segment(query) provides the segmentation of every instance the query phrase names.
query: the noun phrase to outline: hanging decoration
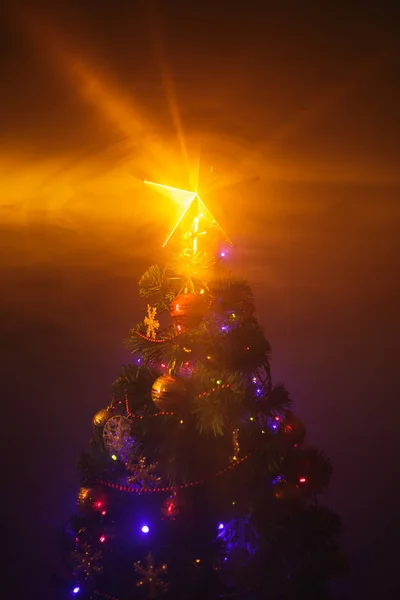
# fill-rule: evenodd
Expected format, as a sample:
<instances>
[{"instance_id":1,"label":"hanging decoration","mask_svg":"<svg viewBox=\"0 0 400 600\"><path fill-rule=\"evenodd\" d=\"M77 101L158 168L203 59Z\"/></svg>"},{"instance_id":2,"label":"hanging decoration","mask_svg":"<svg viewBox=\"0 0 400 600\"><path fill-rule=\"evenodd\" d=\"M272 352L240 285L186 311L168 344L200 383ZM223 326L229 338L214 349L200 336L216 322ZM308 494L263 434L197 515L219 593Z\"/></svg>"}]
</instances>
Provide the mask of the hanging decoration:
<instances>
[{"instance_id":1,"label":"hanging decoration","mask_svg":"<svg viewBox=\"0 0 400 600\"><path fill-rule=\"evenodd\" d=\"M184 294L179 295L170 305L170 313L174 323L179 328L187 328L196 326L201 322L206 310L205 303L201 295L193 294Z\"/></svg>"},{"instance_id":2,"label":"hanging decoration","mask_svg":"<svg viewBox=\"0 0 400 600\"><path fill-rule=\"evenodd\" d=\"M156 337L156 333L160 326L159 321L155 318L157 311L157 307L151 307L149 303L147 306L147 315L144 319L144 323L146 327L146 335L148 338L155 339Z\"/></svg>"},{"instance_id":3,"label":"hanging decoration","mask_svg":"<svg viewBox=\"0 0 400 600\"><path fill-rule=\"evenodd\" d=\"M179 503L177 496L177 491L175 490L165 501L162 507L161 511L164 516L172 520L176 518L180 514Z\"/></svg>"},{"instance_id":4,"label":"hanging decoration","mask_svg":"<svg viewBox=\"0 0 400 600\"><path fill-rule=\"evenodd\" d=\"M93 425L100 428L104 426L107 421L112 415L112 411L109 407L99 410L93 417Z\"/></svg>"},{"instance_id":5,"label":"hanging decoration","mask_svg":"<svg viewBox=\"0 0 400 600\"><path fill-rule=\"evenodd\" d=\"M239 455L240 451L239 436L239 428L234 428L232 436L233 454L231 458L231 462L234 462L238 460Z\"/></svg>"},{"instance_id":6,"label":"hanging decoration","mask_svg":"<svg viewBox=\"0 0 400 600\"><path fill-rule=\"evenodd\" d=\"M141 561L139 561L134 563L134 569L138 576L138 579L135 586L139 587L146 586L148 589L148 599L154 599L161 593L165 593L168 589L168 584L165 582L164 577L167 573L167 564L164 563L156 567L154 563L154 559L151 553L149 553L146 558L146 563L144 566Z\"/></svg>"},{"instance_id":7,"label":"hanging decoration","mask_svg":"<svg viewBox=\"0 0 400 600\"><path fill-rule=\"evenodd\" d=\"M77 502L80 507L85 507L89 505L94 502L95 496L95 490L91 488L85 487L81 487L79 490L77 497Z\"/></svg>"},{"instance_id":8,"label":"hanging decoration","mask_svg":"<svg viewBox=\"0 0 400 600\"><path fill-rule=\"evenodd\" d=\"M182 379L175 376L164 374L157 379L153 384L152 389L152 398L157 407L158 410L163 411L173 411L180 407L185 396L186 388Z\"/></svg>"},{"instance_id":9,"label":"hanging decoration","mask_svg":"<svg viewBox=\"0 0 400 600\"><path fill-rule=\"evenodd\" d=\"M125 463L129 462L134 454L140 451L141 446L136 440L132 433L132 426L130 421L128 418L121 415L117 415L110 418L106 423L103 430L103 438L104 444L111 455L116 457L120 460Z\"/></svg>"},{"instance_id":10,"label":"hanging decoration","mask_svg":"<svg viewBox=\"0 0 400 600\"><path fill-rule=\"evenodd\" d=\"M75 574L83 576L84 579L89 579L96 573L102 573L102 552L92 547L88 542L84 542L75 549L72 556L75 563Z\"/></svg>"},{"instance_id":11,"label":"hanging decoration","mask_svg":"<svg viewBox=\"0 0 400 600\"><path fill-rule=\"evenodd\" d=\"M135 462L131 463L127 463L126 467L129 474L127 479L127 483L130 487L145 488L157 487L161 482L161 478L156 471L157 463L155 462L147 464L146 457L142 456Z\"/></svg>"},{"instance_id":12,"label":"hanging decoration","mask_svg":"<svg viewBox=\"0 0 400 600\"><path fill-rule=\"evenodd\" d=\"M302 443L306 435L306 428L303 422L297 417L293 415L290 411L287 415L279 425L278 431L290 444L294 445L298 445Z\"/></svg>"}]
</instances>

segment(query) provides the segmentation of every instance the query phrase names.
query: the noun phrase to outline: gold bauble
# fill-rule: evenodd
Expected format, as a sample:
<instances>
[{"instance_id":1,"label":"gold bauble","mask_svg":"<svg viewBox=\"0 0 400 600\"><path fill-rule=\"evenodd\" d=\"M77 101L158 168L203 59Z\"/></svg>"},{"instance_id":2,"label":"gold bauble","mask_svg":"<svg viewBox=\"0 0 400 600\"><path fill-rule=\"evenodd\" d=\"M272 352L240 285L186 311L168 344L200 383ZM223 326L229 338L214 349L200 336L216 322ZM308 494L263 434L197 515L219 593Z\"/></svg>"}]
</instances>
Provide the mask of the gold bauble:
<instances>
[{"instance_id":1,"label":"gold bauble","mask_svg":"<svg viewBox=\"0 0 400 600\"><path fill-rule=\"evenodd\" d=\"M111 412L109 408L105 408L100 410L96 412L93 418L93 425L96 427L103 427L108 420L111 416Z\"/></svg>"},{"instance_id":2,"label":"gold bauble","mask_svg":"<svg viewBox=\"0 0 400 600\"><path fill-rule=\"evenodd\" d=\"M92 488L82 487L79 490L77 497L77 501L79 506L86 506L92 502L93 502L95 492Z\"/></svg>"},{"instance_id":3,"label":"gold bauble","mask_svg":"<svg viewBox=\"0 0 400 600\"><path fill-rule=\"evenodd\" d=\"M180 406L185 395L186 390L184 382L181 379L171 375L164 374L157 379L153 384L152 389L152 398L157 407L161 411L173 411Z\"/></svg>"}]
</instances>

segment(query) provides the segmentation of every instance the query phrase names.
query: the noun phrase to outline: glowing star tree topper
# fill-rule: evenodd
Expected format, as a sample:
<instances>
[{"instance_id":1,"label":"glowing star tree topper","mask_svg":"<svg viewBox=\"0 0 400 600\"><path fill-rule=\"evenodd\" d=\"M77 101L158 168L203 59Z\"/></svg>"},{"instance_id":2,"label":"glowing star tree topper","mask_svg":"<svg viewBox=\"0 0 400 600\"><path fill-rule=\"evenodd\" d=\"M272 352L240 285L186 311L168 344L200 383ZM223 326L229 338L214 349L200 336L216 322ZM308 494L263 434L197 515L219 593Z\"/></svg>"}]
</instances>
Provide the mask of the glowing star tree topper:
<instances>
[{"instance_id":1,"label":"glowing star tree topper","mask_svg":"<svg viewBox=\"0 0 400 600\"><path fill-rule=\"evenodd\" d=\"M221 226L214 217L199 195L197 191L189 191L148 181L144 181L145 184L152 187L158 192L169 197L180 204L184 209L176 224L168 236L163 245L164 248L171 239L181 224L188 218L190 225L189 231L186 232L185 238L190 241L190 250L195 255L198 251L198 241L200 236L204 236L210 227L215 227L222 235L226 243L232 245L231 241Z\"/></svg>"}]
</instances>

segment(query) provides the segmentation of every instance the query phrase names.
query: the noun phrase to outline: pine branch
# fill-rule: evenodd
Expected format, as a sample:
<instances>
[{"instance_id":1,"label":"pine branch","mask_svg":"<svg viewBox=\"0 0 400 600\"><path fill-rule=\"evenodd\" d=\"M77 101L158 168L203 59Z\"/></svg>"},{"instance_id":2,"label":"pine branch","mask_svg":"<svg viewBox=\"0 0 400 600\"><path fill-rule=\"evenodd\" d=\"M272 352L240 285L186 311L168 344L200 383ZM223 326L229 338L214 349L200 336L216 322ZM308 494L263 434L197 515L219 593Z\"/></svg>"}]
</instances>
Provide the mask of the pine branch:
<instances>
[{"instance_id":1,"label":"pine branch","mask_svg":"<svg viewBox=\"0 0 400 600\"><path fill-rule=\"evenodd\" d=\"M162 269L157 265L152 265L144 274L139 281L139 293L141 297L152 300L153 306L156 306L158 312L169 310L169 306L177 294L171 282L171 275L166 268Z\"/></svg>"},{"instance_id":2,"label":"pine branch","mask_svg":"<svg viewBox=\"0 0 400 600\"><path fill-rule=\"evenodd\" d=\"M203 369L199 368L195 378L194 384L197 390L201 390L192 402L192 411L196 418L196 425L199 432L204 434L223 435L228 429L233 427L232 423L237 421L244 392L244 386L241 374L235 373L211 372L203 367Z\"/></svg>"},{"instance_id":3,"label":"pine branch","mask_svg":"<svg viewBox=\"0 0 400 600\"><path fill-rule=\"evenodd\" d=\"M266 404L268 413L272 416L276 414L284 415L288 409L290 409L292 405L292 401L290 397L289 393L283 384L279 383L273 387L271 391L268 395L266 399Z\"/></svg>"},{"instance_id":4,"label":"pine branch","mask_svg":"<svg viewBox=\"0 0 400 600\"><path fill-rule=\"evenodd\" d=\"M250 286L246 280L235 280L232 275L229 273L222 277L219 281L215 283L212 289L212 294L214 298L213 309L219 313L223 313L232 312L242 316L251 316L255 311L254 295Z\"/></svg>"}]
</instances>

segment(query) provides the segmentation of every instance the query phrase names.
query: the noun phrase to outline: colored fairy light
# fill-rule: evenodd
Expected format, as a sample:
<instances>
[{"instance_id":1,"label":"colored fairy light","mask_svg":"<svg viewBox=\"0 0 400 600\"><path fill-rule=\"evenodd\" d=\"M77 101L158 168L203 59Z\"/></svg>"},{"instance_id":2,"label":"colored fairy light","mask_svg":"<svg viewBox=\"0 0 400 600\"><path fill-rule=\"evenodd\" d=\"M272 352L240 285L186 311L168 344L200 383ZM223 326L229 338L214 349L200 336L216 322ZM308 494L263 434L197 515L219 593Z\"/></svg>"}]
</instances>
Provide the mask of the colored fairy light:
<instances>
[{"instance_id":1,"label":"colored fairy light","mask_svg":"<svg viewBox=\"0 0 400 600\"><path fill-rule=\"evenodd\" d=\"M141 529L141 531L145 534L149 533L150 529L149 528L147 525L143 525Z\"/></svg>"},{"instance_id":2,"label":"colored fairy light","mask_svg":"<svg viewBox=\"0 0 400 600\"><path fill-rule=\"evenodd\" d=\"M103 534L99 539L100 542L103 543L105 542L106 538Z\"/></svg>"},{"instance_id":3,"label":"colored fairy light","mask_svg":"<svg viewBox=\"0 0 400 600\"><path fill-rule=\"evenodd\" d=\"M200 291L200 293L201 295L205 293L205 289L203 287Z\"/></svg>"},{"instance_id":4,"label":"colored fairy light","mask_svg":"<svg viewBox=\"0 0 400 600\"><path fill-rule=\"evenodd\" d=\"M100 513L104 516L106 515L106 511L104 510Z\"/></svg>"},{"instance_id":5,"label":"colored fairy light","mask_svg":"<svg viewBox=\"0 0 400 600\"><path fill-rule=\"evenodd\" d=\"M111 457L112 460L117 460L117 456L114 454L112 454Z\"/></svg>"},{"instance_id":6,"label":"colored fairy light","mask_svg":"<svg viewBox=\"0 0 400 600\"><path fill-rule=\"evenodd\" d=\"M278 427L276 424L273 424L272 427L275 431Z\"/></svg>"},{"instance_id":7,"label":"colored fairy light","mask_svg":"<svg viewBox=\"0 0 400 600\"><path fill-rule=\"evenodd\" d=\"M256 393L259 394L261 393L261 389L259 388L257 388Z\"/></svg>"},{"instance_id":8,"label":"colored fairy light","mask_svg":"<svg viewBox=\"0 0 400 600\"><path fill-rule=\"evenodd\" d=\"M77 594L79 593L80 589L79 585L78 587L77 585L74 589L73 587L72 593L76 595Z\"/></svg>"},{"instance_id":9,"label":"colored fairy light","mask_svg":"<svg viewBox=\"0 0 400 600\"><path fill-rule=\"evenodd\" d=\"M257 378L255 377L253 377L252 380L255 384L257 382Z\"/></svg>"},{"instance_id":10,"label":"colored fairy light","mask_svg":"<svg viewBox=\"0 0 400 600\"><path fill-rule=\"evenodd\" d=\"M166 367L165 363L161 363L161 367L164 368Z\"/></svg>"},{"instance_id":11,"label":"colored fairy light","mask_svg":"<svg viewBox=\"0 0 400 600\"><path fill-rule=\"evenodd\" d=\"M299 479L299 482L302 483L306 483L306 478L303 477Z\"/></svg>"},{"instance_id":12,"label":"colored fairy light","mask_svg":"<svg viewBox=\"0 0 400 600\"><path fill-rule=\"evenodd\" d=\"M101 501L97 501L96 503L95 501L95 506L96 508L100 508L102 507L102 503Z\"/></svg>"},{"instance_id":13,"label":"colored fairy light","mask_svg":"<svg viewBox=\"0 0 400 600\"><path fill-rule=\"evenodd\" d=\"M218 530L220 530L224 529L224 525L223 523L219 523L218 528Z\"/></svg>"},{"instance_id":14,"label":"colored fairy light","mask_svg":"<svg viewBox=\"0 0 400 600\"><path fill-rule=\"evenodd\" d=\"M201 561L201 559L197 558L196 560L195 558L195 563L199 564Z\"/></svg>"},{"instance_id":15,"label":"colored fairy light","mask_svg":"<svg viewBox=\"0 0 400 600\"><path fill-rule=\"evenodd\" d=\"M217 380L216 382L219 386L222 382L222 380Z\"/></svg>"},{"instance_id":16,"label":"colored fairy light","mask_svg":"<svg viewBox=\"0 0 400 600\"><path fill-rule=\"evenodd\" d=\"M249 421L250 419L250 421L254 421L254 417L250 417Z\"/></svg>"}]
</instances>

